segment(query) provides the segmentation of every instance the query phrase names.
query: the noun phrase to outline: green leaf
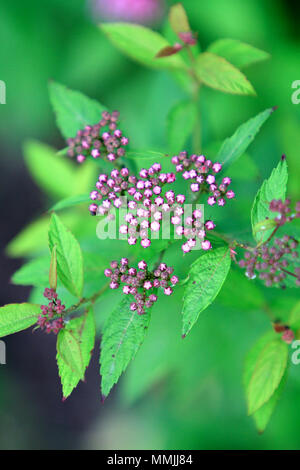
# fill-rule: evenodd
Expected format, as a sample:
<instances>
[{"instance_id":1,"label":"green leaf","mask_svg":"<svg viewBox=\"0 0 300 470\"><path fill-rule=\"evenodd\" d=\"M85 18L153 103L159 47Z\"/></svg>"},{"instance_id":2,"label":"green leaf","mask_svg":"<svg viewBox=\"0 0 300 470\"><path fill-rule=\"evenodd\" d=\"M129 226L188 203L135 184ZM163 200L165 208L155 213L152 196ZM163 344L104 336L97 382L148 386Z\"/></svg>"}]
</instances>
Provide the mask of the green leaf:
<instances>
[{"instance_id":1,"label":"green leaf","mask_svg":"<svg viewBox=\"0 0 300 470\"><path fill-rule=\"evenodd\" d=\"M251 84L247 79L244 74L223 58L209 52L206 52L199 55L196 62L196 73L199 80L207 86L226 93L245 95L255 95L255 92Z\"/></svg>"},{"instance_id":2,"label":"green leaf","mask_svg":"<svg viewBox=\"0 0 300 470\"><path fill-rule=\"evenodd\" d=\"M49 278L49 266L50 258L47 254L47 256L39 257L35 259L30 261L22 266L19 270L14 273L11 280L14 284L19 285L39 286L44 287L47 285Z\"/></svg>"},{"instance_id":3,"label":"green leaf","mask_svg":"<svg viewBox=\"0 0 300 470\"><path fill-rule=\"evenodd\" d=\"M64 198L74 193L74 180L76 167L65 157L59 156L57 155L57 151L49 146L36 141L28 141L24 147L24 154L26 163L33 177L42 190L46 191L51 196L57 198Z\"/></svg>"},{"instance_id":4,"label":"green leaf","mask_svg":"<svg viewBox=\"0 0 300 470\"><path fill-rule=\"evenodd\" d=\"M272 228L263 232L255 232L255 227L261 222L265 221L266 218L270 218L274 219L276 214L269 209L270 202L274 199L285 199L288 177L287 163L285 159L279 162L278 166L274 168L269 178L264 181L256 196L252 207L251 216L252 227L254 238L261 243L266 241L272 232Z\"/></svg>"},{"instance_id":5,"label":"green leaf","mask_svg":"<svg viewBox=\"0 0 300 470\"><path fill-rule=\"evenodd\" d=\"M79 244L74 236L64 225L56 214L53 214L50 221L49 236L49 241L50 251L56 244L57 256L57 269L60 280L69 291L76 296L80 298L83 287L83 263L81 250Z\"/></svg>"},{"instance_id":6,"label":"green leaf","mask_svg":"<svg viewBox=\"0 0 300 470\"><path fill-rule=\"evenodd\" d=\"M59 373L61 380L63 392L63 397L67 398L78 384L80 380L84 380L85 371L89 364L95 341L95 322L92 307L85 312L83 316L73 319L68 323L64 329L59 332L57 340L57 361Z\"/></svg>"},{"instance_id":7,"label":"green leaf","mask_svg":"<svg viewBox=\"0 0 300 470\"><path fill-rule=\"evenodd\" d=\"M57 124L62 134L65 138L75 137L78 130L82 129L87 125L93 125L98 123L101 118L101 113L106 109L103 105L77 91L69 89L63 85L56 82L50 82L49 86L50 100L56 115Z\"/></svg>"},{"instance_id":8,"label":"green leaf","mask_svg":"<svg viewBox=\"0 0 300 470\"><path fill-rule=\"evenodd\" d=\"M193 132L194 127L196 122L197 114L197 108L195 104L189 101L183 101L174 106L170 111L167 117L167 133L169 149L171 154L175 154L182 150L187 140Z\"/></svg>"},{"instance_id":9,"label":"green leaf","mask_svg":"<svg viewBox=\"0 0 300 470\"><path fill-rule=\"evenodd\" d=\"M90 195L88 194L82 194L84 195L72 196L64 199L58 202L48 210L51 211L57 211L71 207L79 205L85 203L90 202Z\"/></svg>"},{"instance_id":10,"label":"green leaf","mask_svg":"<svg viewBox=\"0 0 300 470\"><path fill-rule=\"evenodd\" d=\"M190 27L187 15L185 10L182 4L181 3L177 3L170 8L169 17L169 21L172 28L175 33L177 34L181 32L188 32L190 31Z\"/></svg>"},{"instance_id":11,"label":"green leaf","mask_svg":"<svg viewBox=\"0 0 300 470\"><path fill-rule=\"evenodd\" d=\"M50 267L49 272L49 284L50 288L55 290L56 292L57 284L57 260L56 249L56 245L54 245L53 250L52 248Z\"/></svg>"},{"instance_id":12,"label":"green leaf","mask_svg":"<svg viewBox=\"0 0 300 470\"><path fill-rule=\"evenodd\" d=\"M38 317L41 312L39 305L27 303L23 303L19 304L10 304L0 307L0 338L10 334L24 330L36 323Z\"/></svg>"},{"instance_id":13,"label":"green leaf","mask_svg":"<svg viewBox=\"0 0 300 470\"><path fill-rule=\"evenodd\" d=\"M44 144L37 141L28 141L24 147L25 161L34 179L41 189L52 197L57 199L74 197L83 192L87 191L94 183L96 169L92 162L86 162L84 166L76 166L68 157L61 155L54 149Z\"/></svg>"},{"instance_id":14,"label":"green leaf","mask_svg":"<svg viewBox=\"0 0 300 470\"><path fill-rule=\"evenodd\" d=\"M264 336L255 346L248 356L245 367L244 380L246 387L246 395L249 415L253 414L268 402L278 388L286 369L288 357L288 346L279 338L272 339L272 335L270 333L269 336Z\"/></svg>"},{"instance_id":15,"label":"green leaf","mask_svg":"<svg viewBox=\"0 0 300 470\"><path fill-rule=\"evenodd\" d=\"M259 357L266 345L277 338L277 334L273 331L268 332L259 339L252 348L247 355L244 367L243 379L245 390L247 390L249 386L250 381L255 369L257 361ZM287 373L285 373L278 387L273 394L269 400L264 404L252 415L255 421L257 428L259 432L263 432L265 429L271 417L276 405L279 398L285 385Z\"/></svg>"},{"instance_id":16,"label":"green leaf","mask_svg":"<svg viewBox=\"0 0 300 470\"><path fill-rule=\"evenodd\" d=\"M149 310L145 315L141 316L130 310L130 304L132 300L127 296L110 316L105 324L102 338L101 347L100 364L101 362L100 373L102 378L101 385L101 391L104 398L108 395L114 384L116 384L119 378L135 355L143 342L150 322L150 314Z\"/></svg>"},{"instance_id":17,"label":"green leaf","mask_svg":"<svg viewBox=\"0 0 300 470\"><path fill-rule=\"evenodd\" d=\"M208 51L224 58L233 65L238 68L242 68L250 65L254 63L268 59L270 56L269 54L253 46L234 39L221 39L216 41L209 46Z\"/></svg>"},{"instance_id":18,"label":"green leaf","mask_svg":"<svg viewBox=\"0 0 300 470\"><path fill-rule=\"evenodd\" d=\"M266 231L267 230L274 229L276 226L277 225L275 219L264 219L266 220L257 223L253 228L253 234L255 238L259 233L262 233Z\"/></svg>"},{"instance_id":19,"label":"green leaf","mask_svg":"<svg viewBox=\"0 0 300 470\"><path fill-rule=\"evenodd\" d=\"M182 58L178 54L171 56L157 59L155 57L158 52L165 47L170 45L166 39L157 32L143 26L129 23L106 23L100 25L100 28L116 47L131 58L147 66L158 68L175 68L184 69L186 66Z\"/></svg>"},{"instance_id":20,"label":"green leaf","mask_svg":"<svg viewBox=\"0 0 300 470\"><path fill-rule=\"evenodd\" d=\"M259 114L253 118L244 123L237 129L233 135L225 140L217 156L217 160L221 162L224 169L230 165L235 162L238 158L242 156L253 140L263 125L273 112L277 108L269 108Z\"/></svg>"},{"instance_id":21,"label":"green leaf","mask_svg":"<svg viewBox=\"0 0 300 470\"><path fill-rule=\"evenodd\" d=\"M289 326L294 329L296 330L300 329L300 302L298 302L291 311L289 319Z\"/></svg>"},{"instance_id":22,"label":"green leaf","mask_svg":"<svg viewBox=\"0 0 300 470\"><path fill-rule=\"evenodd\" d=\"M257 428L260 433L264 432L269 421L273 413L279 399L283 391L287 378L287 372L285 372L283 377L278 387L273 394L269 400L256 411L253 415Z\"/></svg>"},{"instance_id":23,"label":"green leaf","mask_svg":"<svg viewBox=\"0 0 300 470\"><path fill-rule=\"evenodd\" d=\"M183 326L182 333L184 338L188 334L193 326L196 322L201 312L207 308L214 300L219 292L228 274L231 262L229 249L227 245L207 252L198 258L191 266L187 283L185 288L183 310Z\"/></svg>"}]
</instances>

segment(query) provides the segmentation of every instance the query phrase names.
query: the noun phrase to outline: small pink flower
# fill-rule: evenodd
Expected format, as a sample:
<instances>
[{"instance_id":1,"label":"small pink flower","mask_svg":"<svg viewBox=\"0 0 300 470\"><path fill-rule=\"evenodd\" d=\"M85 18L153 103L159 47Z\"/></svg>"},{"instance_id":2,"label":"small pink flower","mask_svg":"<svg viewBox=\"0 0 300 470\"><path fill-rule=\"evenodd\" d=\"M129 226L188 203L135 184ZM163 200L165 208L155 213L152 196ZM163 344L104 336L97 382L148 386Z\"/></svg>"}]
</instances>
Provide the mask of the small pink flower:
<instances>
[{"instance_id":1,"label":"small pink flower","mask_svg":"<svg viewBox=\"0 0 300 470\"><path fill-rule=\"evenodd\" d=\"M210 250L212 247L211 242L207 240L206 240L202 242L201 245L203 250Z\"/></svg>"}]
</instances>

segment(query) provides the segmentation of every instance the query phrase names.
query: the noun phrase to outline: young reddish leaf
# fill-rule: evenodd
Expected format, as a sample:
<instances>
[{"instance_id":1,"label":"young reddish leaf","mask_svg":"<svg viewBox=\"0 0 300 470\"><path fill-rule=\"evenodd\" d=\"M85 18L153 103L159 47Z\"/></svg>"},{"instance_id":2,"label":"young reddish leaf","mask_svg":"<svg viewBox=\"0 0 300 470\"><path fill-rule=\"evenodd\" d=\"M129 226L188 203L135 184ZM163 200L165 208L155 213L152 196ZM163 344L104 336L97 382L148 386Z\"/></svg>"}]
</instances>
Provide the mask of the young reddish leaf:
<instances>
[{"instance_id":1,"label":"young reddish leaf","mask_svg":"<svg viewBox=\"0 0 300 470\"><path fill-rule=\"evenodd\" d=\"M158 58L167 57L175 54L181 50L182 48L183 47L179 44L177 45L171 46L167 46L162 49L157 53L155 57Z\"/></svg>"}]
</instances>

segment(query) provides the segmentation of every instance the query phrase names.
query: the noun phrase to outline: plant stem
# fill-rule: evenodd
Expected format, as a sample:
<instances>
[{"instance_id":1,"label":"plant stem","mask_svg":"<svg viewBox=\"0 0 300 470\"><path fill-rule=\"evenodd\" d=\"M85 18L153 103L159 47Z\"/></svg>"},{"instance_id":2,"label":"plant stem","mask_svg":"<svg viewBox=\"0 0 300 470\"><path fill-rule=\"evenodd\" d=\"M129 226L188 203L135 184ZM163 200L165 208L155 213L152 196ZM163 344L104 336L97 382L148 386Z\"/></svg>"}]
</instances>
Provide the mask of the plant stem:
<instances>
[{"instance_id":1,"label":"plant stem","mask_svg":"<svg viewBox=\"0 0 300 470\"><path fill-rule=\"evenodd\" d=\"M65 315L71 313L76 310L83 305L89 302L92 303L93 303L108 289L109 285L109 283L107 283L98 291L92 296L88 298L84 298L80 299L77 303L68 308L65 312Z\"/></svg>"}]
</instances>

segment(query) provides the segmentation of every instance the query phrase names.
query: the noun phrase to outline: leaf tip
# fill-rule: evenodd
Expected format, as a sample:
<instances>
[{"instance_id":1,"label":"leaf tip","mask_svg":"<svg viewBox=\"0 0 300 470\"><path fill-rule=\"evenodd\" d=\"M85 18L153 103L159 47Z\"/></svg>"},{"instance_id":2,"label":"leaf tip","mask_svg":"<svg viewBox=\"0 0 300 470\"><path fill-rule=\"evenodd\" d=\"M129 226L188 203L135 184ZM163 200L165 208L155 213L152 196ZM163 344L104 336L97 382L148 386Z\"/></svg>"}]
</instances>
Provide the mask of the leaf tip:
<instances>
[{"instance_id":1,"label":"leaf tip","mask_svg":"<svg viewBox=\"0 0 300 470\"><path fill-rule=\"evenodd\" d=\"M107 396L103 394L101 394L101 403L104 404L105 400L106 400Z\"/></svg>"}]
</instances>

